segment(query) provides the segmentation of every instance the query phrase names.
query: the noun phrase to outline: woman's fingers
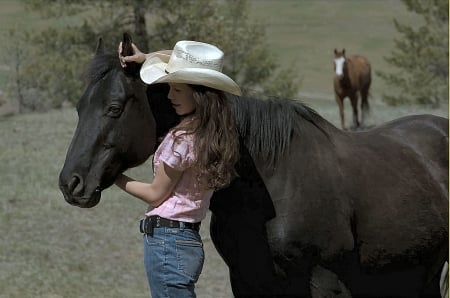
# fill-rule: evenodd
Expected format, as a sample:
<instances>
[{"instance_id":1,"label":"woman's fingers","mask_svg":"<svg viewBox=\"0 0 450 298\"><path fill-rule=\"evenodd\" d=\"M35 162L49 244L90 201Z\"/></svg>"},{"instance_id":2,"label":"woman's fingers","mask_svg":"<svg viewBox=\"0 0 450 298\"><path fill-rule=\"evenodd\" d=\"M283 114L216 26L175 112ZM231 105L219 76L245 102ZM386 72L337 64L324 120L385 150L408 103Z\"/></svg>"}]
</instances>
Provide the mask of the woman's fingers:
<instances>
[{"instance_id":1,"label":"woman's fingers","mask_svg":"<svg viewBox=\"0 0 450 298\"><path fill-rule=\"evenodd\" d=\"M122 54L122 42L120 42L118 48L118 54L120 63L123 68L126 67L126 62L125 58Z\"/></svg>"},{"instance_id":2,"label":"woman's fingers","mask_svg":"<svg viewBox=\"0 0 450 298\"><path fill-rule=\"evenodd\" d=\"M120 42L118 47L119 59L122 67L126 67L126 63L128 62L132 62L143 63L145 60L145 56L137 47L134 43L132 43L133 55L127 56L123 56L122 51L122 42Z\"/></svg>"},{"instance_id":3,"label":"woman's fingers","mask_svg":"<svg viewBox=\"0 0 450 298\"><path fill-rule=\"evenodd\" d=\"M120 42L118 48L118 52L120 57L122 54L122 42Z\"/></svg>"}]
</instances>

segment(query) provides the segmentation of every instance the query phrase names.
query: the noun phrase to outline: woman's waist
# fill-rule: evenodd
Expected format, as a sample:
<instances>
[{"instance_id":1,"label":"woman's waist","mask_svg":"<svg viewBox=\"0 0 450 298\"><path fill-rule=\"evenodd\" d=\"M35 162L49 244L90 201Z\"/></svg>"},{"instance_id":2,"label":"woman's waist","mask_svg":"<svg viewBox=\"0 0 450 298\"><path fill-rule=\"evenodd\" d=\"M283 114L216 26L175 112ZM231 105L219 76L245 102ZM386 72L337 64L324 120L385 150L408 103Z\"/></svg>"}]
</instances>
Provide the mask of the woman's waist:
<instances>
[{"instance_id":1,"label":"woman's waist","mask_svg":"<svg viewBox=\"0 0 450 298\"><path fill-rule=\"evenodd\" d=\"M147 216L140 221L140 229L141 233L153 235L153 228L171 228L186 229L190 229L194 231L199 232L201 224L201 222L193 222L195 223L173 220L169 219L158 216Z\"/></svg>"},{"instance_id":2,"label":"woman's waist","mask_svg":"<svg viewBox=\"0 0 450 298\"><path fill-rule=\"evenodd\" d=\"M171 196L158 206L159 207L154 208L150 206L149 207L146 213L146 216L155 216L155 215L174 220L189 222L197 222L203 220L209 207L210 201L212 195L212 191L210 195L206 195L201 198L196 197L192 198L176 195L175 194Z\"/></svg>"}]
</instances>

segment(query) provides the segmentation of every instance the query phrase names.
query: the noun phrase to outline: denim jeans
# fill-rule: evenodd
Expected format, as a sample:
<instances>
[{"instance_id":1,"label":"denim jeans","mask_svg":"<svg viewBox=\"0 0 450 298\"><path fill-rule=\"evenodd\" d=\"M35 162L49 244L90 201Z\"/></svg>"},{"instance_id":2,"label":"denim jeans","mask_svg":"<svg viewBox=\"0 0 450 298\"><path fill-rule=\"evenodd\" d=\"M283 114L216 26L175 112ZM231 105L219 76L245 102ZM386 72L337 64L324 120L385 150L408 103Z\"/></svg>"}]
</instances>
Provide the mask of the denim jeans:
<instances>
[{"instance_id":1,"label":"denim jeans","mask_svg":"<svg viewBox=\"0 0 450 298\"><path fill-rule=\"evenodd\" d=\"M152 298L179 298L196 297L194 290L195 286L203 267L204 259L204 253L202 241L199 233L190 229L161 227L153 229L153 236L146 234L144 236L144 263L147 274L148 281Z\"/></svg>"}]
</instances>

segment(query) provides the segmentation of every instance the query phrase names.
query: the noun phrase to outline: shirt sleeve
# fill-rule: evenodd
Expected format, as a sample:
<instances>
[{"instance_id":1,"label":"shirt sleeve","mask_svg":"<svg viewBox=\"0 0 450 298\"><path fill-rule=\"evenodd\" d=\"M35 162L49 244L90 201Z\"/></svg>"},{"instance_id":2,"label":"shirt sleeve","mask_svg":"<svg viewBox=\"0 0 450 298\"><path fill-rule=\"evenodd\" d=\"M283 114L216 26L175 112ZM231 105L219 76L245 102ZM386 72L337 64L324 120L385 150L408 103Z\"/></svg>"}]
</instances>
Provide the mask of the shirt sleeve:
<instances>
[{"instance_id":1,"label":"shirt sleeve","mask_svg":"<svg viewBox=\"0 0 450 298\"><path fill-rule=\"evenodd\" d=\"M185 134L177 133L177 138L170 131L166 136L162 144L163 146L159 160L165 163L172 168L179 171L183 171L192 166L193 162L193 149L192 137Z\"/></svg>"}]
</instances>

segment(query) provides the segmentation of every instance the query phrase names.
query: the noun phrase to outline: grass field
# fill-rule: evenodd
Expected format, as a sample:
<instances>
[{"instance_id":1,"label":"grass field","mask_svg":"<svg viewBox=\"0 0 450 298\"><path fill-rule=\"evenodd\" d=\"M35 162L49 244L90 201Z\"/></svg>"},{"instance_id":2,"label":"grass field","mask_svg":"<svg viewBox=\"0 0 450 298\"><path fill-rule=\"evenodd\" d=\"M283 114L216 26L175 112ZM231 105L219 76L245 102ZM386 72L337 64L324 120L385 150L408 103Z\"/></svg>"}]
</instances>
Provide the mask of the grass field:
<instances>
[{"instance_id":1,"label":"grass field","mask_svg":"<svg viewBox=\"0 0 450 298\"><path fill-rule=\"evenodd\" d=\"M58 175L78 118L73 108L38 114L18 115L0 118L0 225L2 229L0 240L0 298L19 297L74 298L91 297L134 298L149 297L142 263L141 238L137 228L137 223L145 208L144 204L113 187L104 191L101 203L93 209L84 210L67 205L58 189ZM253 13L262 16L268 23L269 40L283 63L296 62L304 76L302 92L315 96L302 96L301 100L310 105L333 124L338 124L337 107L330 95L328 83L331 79L333 47L346 47L350 53L359 52L368 56L376 68L383 64L381 57L389 51L394 30L389 23L394 16L412 21L398 0L287 1L268 1L254 0ZM214 249L209 236L207 219L200 230L205 242L206 263L197 288L198 298L210 298L231 297L227 269ZM380 88L379 82L374 81L374 93L369 124L374 125L408 114L425 113L448 116L448 105L436 110L415 107L388 107L377 99ZM36 20L32 16L27 21L15 2L0 0L0 30L17 23ZM131 176L145 180L150 176L150 164L129 171Z\"/></svg>"},{"instance_id":2,"label":"grass field","mask_svg":"<svg viewBox=\"0 0 450 298\"><path fill-rule=\"evenodd\" d=\"M102 202L93 209L79 209L66 203L58 189L58 175L64 161L64 156L76 125L77 117L73 108L39 114L31 114L0 118L0 225L2 229L0 240L0 298L57 297L71 298L114 297L147 297L147 286L142 264L141 239L137 224L145 209L144 204L114 187L104 192ZM198 285L198 298L231 297L227 269L211 244L207 219L202 226L201 233L204 239L206 255L206 263ZM410 110L380 107L381 111L373 120L382 122L406 114L428 112L443 115L446 111L432 110ZM337 121L336 108L327 101L319 105L314 101L319 112L333 122ZM131 176L143 180L149 180L151 166L147 164L129 172Z\"/></svg>"},{"instance_id":3,"label":"grass field","mask_svg":"<svg viewBox=\"0 0 450 298\"><path fill-rule=\"evenodd\" d=\"M94 209L84 210L74 207L66 203L58 189L58 175L64 160L64 155L73 133L77 118L74 109L67 109L62 111L53 111L43 114L32 114L15 116L11 118L0 118L0 180L0 225L2 229L0 240L0 297L63 297L68 298L91 297L148 297L148 291L142 263L141 238L138 228L138 222L146 208L144 204L114 187L104 192L102 202ZM199 297L230 297L230 292L226 267L213 248L209 235L209 223L205 220L201 232L204 239L207 261L198 288ZM151 167L147 165L129 172L134 178L149 180Z\"/></svg>"},{"instance_id":4,"label":"grass field","mask_svg":"<svg viewBox=\"0 0 450 298\"><path fill-rule=\"evenodd\" d=\"M263 20L267 25L268 40L274 53L278 56L282 65L296 64L300 76L303 80L301 89L302 93L311 94L315 97L332 97L333 90L332 88L334 48L345 48L348 55L359 54L366 56L371 63L373 71L382 70L389 70L389 65L385 62L383 57L390 55L394 44L394 38L400 38L393 24L394 18L403 24L420 24L420 17L407 11L401 1L393 0L368 0L358 1L350 0L328 1L305 1L291 0L273 1L255 0L253 4L253 14ZM373 79L371 92L374 98L379 99L386 86L377 76L373 75Z\"/></svg>"}]
</instances>

